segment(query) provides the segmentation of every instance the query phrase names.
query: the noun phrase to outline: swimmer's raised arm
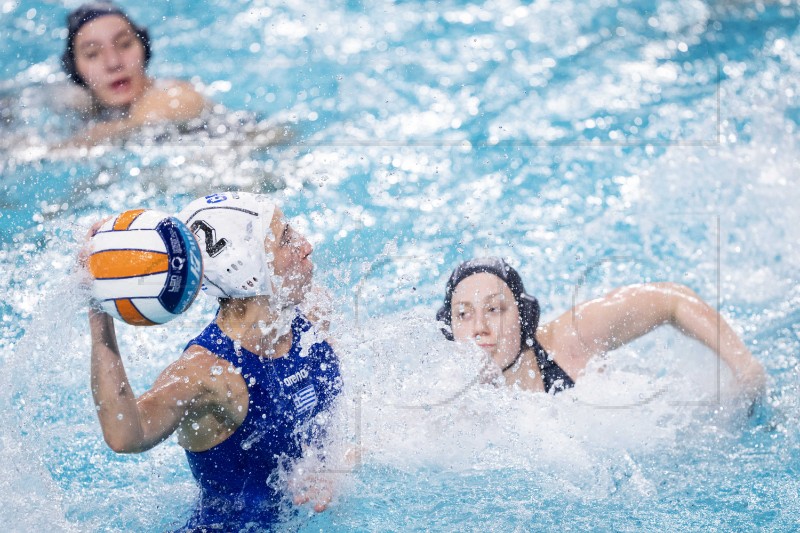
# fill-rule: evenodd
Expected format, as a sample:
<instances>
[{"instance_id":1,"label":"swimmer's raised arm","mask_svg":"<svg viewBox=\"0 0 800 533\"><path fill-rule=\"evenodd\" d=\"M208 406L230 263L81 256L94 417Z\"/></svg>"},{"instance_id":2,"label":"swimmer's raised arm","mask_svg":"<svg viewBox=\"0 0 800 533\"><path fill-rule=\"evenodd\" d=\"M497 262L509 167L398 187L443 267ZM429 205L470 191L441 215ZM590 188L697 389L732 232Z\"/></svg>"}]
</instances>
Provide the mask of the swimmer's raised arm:
<instances>
[{"instance_id":1,"label":"swimmer's raised arm","mask_svg":"<svg viewBox=\"0 0 800 533\"><path fill-rule=\"evenodd\" d=\"M90 310L89 315L90 330L92 339L91 362L91 388L98 416L106 443L117 453L146 450L141 421L135 396L130 386L119 351L112 317L102 311Z\"/></svg>"},{"instance_id":2,"label":"swimmer's raised arm","mask_svg":"<svg viewBox=\"0 0 800 533\"><path fill-rule=\"evenodd\" d=\"M118 347L112 317L102 311L90 310L89 318L92 341L91 368L91 385L98 416L106 443L117 453L134 453L148 450L170 436L184 421L198 418L199 414L216 405L216 388L211 386L212 368L218 360L210 354L188 354L165 369L150 390L137 399L130 385Z\"/></svg>"},{"instance_id":3,"label":"swimmer's raised arm","mask_svg":"<svg viewBox=\"0 0 800 533\"><path fill-rule=\"evenodd\" d=\"M664 324L670 324L686 335L699 341L712 350L731 368L740 386L749 394L755 395L761 392L765 384L765 375L763 367L754 357L739 337L724 319L689 288L678 283L649 283L619 288L603 297L578 305L545 327L554 338L570 338L578 340L587 357L618 348Z\"/></svg>"},{"instance_id":4,"label":"swimmer's raised arm","mask_svg":"<svg viewBox=\"0 0 800 533\"><path fill-rule=\"evenodd\" d=\"M105 441L117 453L132 453L148 450L179 430L179 437L190 448L216 436L208 434L198 435L190 432L191 424L212 409L218 417L227 413L226 407L232 409L239 396L227 392L242 386L241 377L227 372L218 373L216 369L225 363L204 349L194 346L188 349L180 359L166 368L157 379L152 388L137 399L130 385L118 346L113 317L99 310L89 309L89 320L91 339L91 385L93 397ZM107 219L103 219L93 224L78 255L78 263L84 267L90 255L90 239Z\"/></svg>"}]
</instances>

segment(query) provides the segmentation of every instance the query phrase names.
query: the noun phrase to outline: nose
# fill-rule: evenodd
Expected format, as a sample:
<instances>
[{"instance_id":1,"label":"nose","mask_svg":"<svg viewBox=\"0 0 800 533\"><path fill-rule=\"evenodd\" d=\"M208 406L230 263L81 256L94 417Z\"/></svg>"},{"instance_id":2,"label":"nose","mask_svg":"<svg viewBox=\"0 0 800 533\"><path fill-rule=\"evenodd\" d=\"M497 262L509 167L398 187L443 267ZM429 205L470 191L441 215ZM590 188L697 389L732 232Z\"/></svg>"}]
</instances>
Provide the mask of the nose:
<instances>
[{"instance_id":1,"label":"nose","mask_svg":"<svg viewBox=\"0 0 800 533\"><path fill-rule=\"evenodd\" d=\"M122 63L120 53L112 47L108 47L105 52L104 57L105 62L105 66L107 70L118 70Z\"/></svg>"},{"instance_id":2,"label":"nose","mask_svg":"<svg viewBox=\"0 0 800 533\"><path fill-rule=\"evenodd\" d=\"M305 258L313 252L313 246L309 242L304 236L300 236L297 248L301 254Z\"/></svg>"},{"instance_id":3,"label":"nose","mask_svg":"<svg viewBox=\"0 0 800 533\"><path fill-rule=\"evenodd\" d=\"M476 312L473 324L473 337L485 337L490 334L490 330L486 314L482 312Z\"/></svg>"}]
</instances>

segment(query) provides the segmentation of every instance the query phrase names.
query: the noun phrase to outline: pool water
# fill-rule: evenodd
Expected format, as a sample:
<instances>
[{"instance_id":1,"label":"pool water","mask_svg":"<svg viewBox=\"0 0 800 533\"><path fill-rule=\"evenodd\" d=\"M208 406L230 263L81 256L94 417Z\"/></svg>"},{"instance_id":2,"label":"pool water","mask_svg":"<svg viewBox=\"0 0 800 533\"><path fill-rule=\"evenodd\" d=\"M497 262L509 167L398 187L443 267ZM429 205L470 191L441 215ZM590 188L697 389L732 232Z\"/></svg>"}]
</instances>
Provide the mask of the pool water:
<instances>
[{"instance_id":1,"label":"pool water","mask_svg":"<svg viewBox=\"0 0 800 533\"><path fill-rule=\"evenodd\" d=\"M83 297L72 265L80 242L93 220L127 208L148 207L171 211L212 190L238 188L272 193L315 246L316 280L330 291L336 318L331 326L345 377L345 397L332 438L334 449L358 448L361 456L324 474L340 488L332 509L317 516L303 508L285 527L310 530L797 530L800 526L800 369L799 210L800 10L795 2L600 1L386 2L204 2L176 0L155 7L126 3L133 19L149 28L153 41L152 75L193 80L218 106L205 133L163 128L89 151L48 151L46 147L81 127L60 101L68 86L58 64L68 3L0 1L0 191L0 317L0 467L0 519L9 530L161 531L184 523L197 492L180 447L172 440L141 456L117 456L104 445L88 387L89 346ZM728 371L703 348L666 328L606 357L573 390L556 398L476 383L482 356L443 340L432 320L450 270L459 260L476 255L501 255L517 266L547 319L621 284L663 280L683 282L724 313L769 371L768 394L751 416L735 400ZM166 328L117 327L132 386L141 393L214 313L214 303L202 298ZM291 142L270 146L256 134L274 128L292 130Z\"/></svg>"}]
</instances>

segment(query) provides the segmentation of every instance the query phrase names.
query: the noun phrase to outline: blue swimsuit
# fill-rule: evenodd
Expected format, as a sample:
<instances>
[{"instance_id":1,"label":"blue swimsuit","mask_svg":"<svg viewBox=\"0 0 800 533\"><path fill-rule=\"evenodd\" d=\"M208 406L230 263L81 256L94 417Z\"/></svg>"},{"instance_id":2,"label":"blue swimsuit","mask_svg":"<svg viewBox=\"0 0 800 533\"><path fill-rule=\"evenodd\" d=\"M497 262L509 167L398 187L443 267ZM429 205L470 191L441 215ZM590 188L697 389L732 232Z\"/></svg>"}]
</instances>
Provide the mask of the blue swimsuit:
<instances>
[{"instance_id":1,"label":"blue swimsuit","mask_svg":"<svg viewBox=\"0 0 800 533\"><path fill-rule=\"evenodd\" d=\"M264 528L277 523L282 492L274 486L274 475L280 463L301 457L303 444L319 445L318 438L322 428L314 418L329 407L341 389L338 359L327 341L314 339L311 323L299 314L291 324L292 344L286 356L275 359L261 357L235 345L214 322L186 346L199 345L240 369L248 390L249 402L245 419L233 434L217 446L202 452L185 451L191 470L201 489L200 500L194 514L185 527L191 530L211 529L237 530L246 526Z\"/></svg>"}]
</instances>

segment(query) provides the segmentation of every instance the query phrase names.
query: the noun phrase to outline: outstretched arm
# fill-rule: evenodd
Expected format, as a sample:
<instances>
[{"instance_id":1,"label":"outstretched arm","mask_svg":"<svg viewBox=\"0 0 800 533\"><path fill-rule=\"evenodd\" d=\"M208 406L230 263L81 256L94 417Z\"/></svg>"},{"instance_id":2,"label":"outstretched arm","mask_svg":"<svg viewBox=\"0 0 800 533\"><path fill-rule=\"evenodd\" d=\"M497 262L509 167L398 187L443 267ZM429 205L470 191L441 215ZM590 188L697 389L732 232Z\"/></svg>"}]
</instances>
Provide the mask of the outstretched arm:
<instances>
[{"instance_id":1,"label":"outstretched arm","mask_svg":"<svg viewBox=\"0 0 800 533\"><path fill-rule=\"evenodd\" d=\"M687 287L677 283L650 283L620 288L603 297L577 306L558 320L562 328L566 326L574 330L572 334L579 338L589 356L615 349L630 342L663 324L671 324L684 334L701 342L715 352L732 370L739 384L747 393L755 395L761 392L765 384L765 374L762 365L755 359L739 337L725 320L712 308Z\"/></svg>"}]
</instances>

